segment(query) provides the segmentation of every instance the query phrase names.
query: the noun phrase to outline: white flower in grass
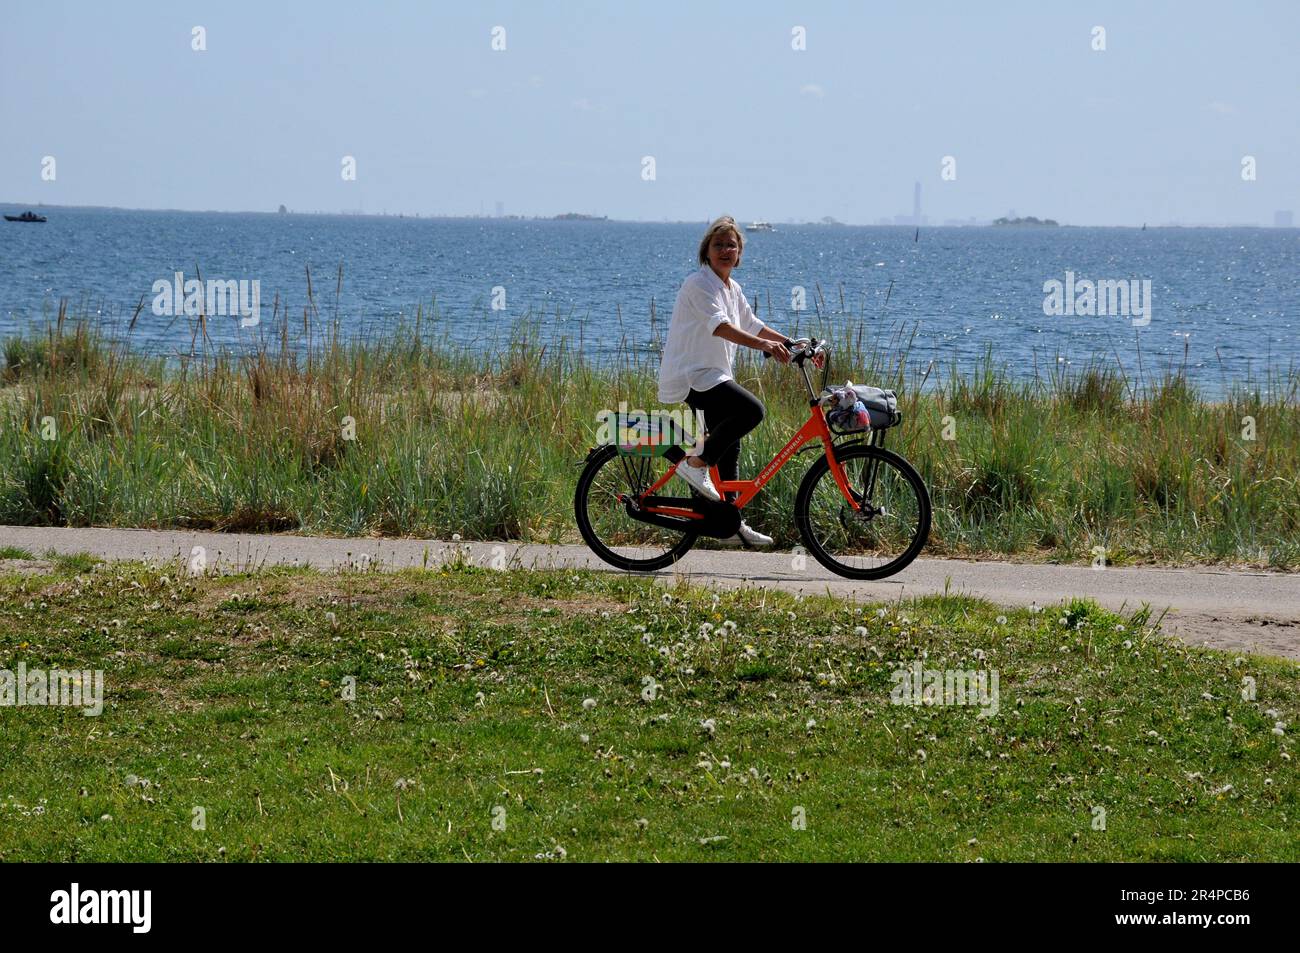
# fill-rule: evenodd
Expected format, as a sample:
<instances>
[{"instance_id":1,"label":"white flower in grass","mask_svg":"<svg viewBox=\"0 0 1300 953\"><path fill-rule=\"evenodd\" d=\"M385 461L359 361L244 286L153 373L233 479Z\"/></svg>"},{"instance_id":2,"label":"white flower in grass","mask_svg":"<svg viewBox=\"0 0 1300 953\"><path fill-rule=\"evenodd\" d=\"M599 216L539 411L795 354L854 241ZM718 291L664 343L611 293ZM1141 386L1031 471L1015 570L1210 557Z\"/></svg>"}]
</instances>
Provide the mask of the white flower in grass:
<instances>
[{"instance_id":1,"label":"white flower in grass","mask_svg":"<svg viewBox=\"0 0 1300 953\"><path fill-rule=\"evenodd\" d=\"M644 818L638 818L635 822L635 826L640 830L644 830L648 827L649 823L648 819Z\"/></svg>"},{"instance_id":2,"label":"white flower in grass","mask_svg":"<svg viewBox=\"0 0 1300 953\"><path fill-rule=\"evenodd\" d=\"M856 626L854 629L854 635L860 638L866 637L869 634L867 629L863 626Z\"/></svg>"},{"instance_id":3,"label":"white flower in grass","mask_svg":"<svg viewBox=\"0 0 1300 953\"><path fill-rule=\"evenodd\" d=\"M452 541L461 541L462 537L459 533L452 533Z\"/></svg>"},{"instance_id":4,"label":"white flower in grass","mask_svg":"<svg viewBox=\"0 0 1300 953\"><path fill-rule=\"evenodd\" d=\"M1064 627L1069 625L1068 617L1063 616L1058 619L1059 626Z\"/></svg>"},{"instance_id":5,"label":"white flower in grass","mask_svg":"<svg viewBox=\"0 0 1300 953\"><path fill-rule=\"evenodd\" d=\"M888 611L885 607L877 608L875 615L879 618L883 618L887 616Z\"/></svg>"},{"instance_id":6,"label":"white flower in grass","mask_svg":"<svg viewBox=\"0 0 1300 953\"><path fill-rule=\"evenodd\" d=\"M584 733L579 736L581 743L586 744L590 742L590 736Z\"/></svg>"},{"instance_id":7,"label":"white flower in grass","mask_svg":"<svg viewBox=\"0 0 1300 953\"><path fill-rule=\"evenodd\" d=\"M1007 622L1007 617L1003 615L998 615L995 621L999 625L1005 625Z\"/></svg>"},{"instance_id":8,"label":"white flower in grass","mask_svg":"<svg viewBox=\"0 0 1300 953\"><path fill-rule=\"evenodd\" d=\"M1202 693L1201 698L1207 701L1213 701L1213 696L1209 691Z\"/></svg>"},{"instance_id":9,"label":"white flower in grass","mask_svg":"<svg viewBox=\"0 0 1300 953\"><path fill-rule=\"evenodd\" d=\"M1032 614L1038 614L1043 611L1043 607L1036 604L1036 602L1031 602L1028 611Z\"/></svg>"},{"instance_id":10,"label":"white flower in grass","mask_svg":"<svg viewBox=\"0 0 1300 953\"><path fill-rule=\"evenodd\" d=\"M704 622L699 627L699 634L703 637L708 637L715 627L710 622Z\"/></svg>"},{"instance_id":11,"label":"white flower in grass","mask_svg":"<svg viewBox=\"0 0 1300 953\"><path fill-rule=\"evenodd\" d=\"M1277 722L1273 728L1272 733L1277 736L1281 736L1285 735L1285 725L1281 722Z\"/></svg>"},{"instance_id":12,"label":"white flower in grass","mask_svg":"<svg viewBox=\"0 0 1300 953\"><path fill-rule=\"evenodd\" d=\"M717 728L715 719L709 718L701 721L701 726L709 735L711 737L715 736Z\"/></svg>"},{"instance_id":13,"label":"white flower in grass","mask_svg":"<svg viewBox=\"0 0 1300 953\"><path fill-rule=\"evenodd\" d=\"M1120 624L1115 624L1115 631L1118 633L1123 633L1126 631L1124 625Z\"/></svg>"},{"instance_id":14,"label":"white flower in grass","mask_svg":"<svg viewBox=\"0 0 1300 953\"><path fill-rule=\"evenodd\" d=\"M589 697L583 700L582 706L586 710L591 710L595 708L597 704L596 699Z\"/></svg>"},{"instance_id":15,"label":"white flower in grass","mask_svg":"<svg viewBox=\"0 0 1300 953\"><path fill-rule=\"evenodd\" d=\"M722 624L722 628L726 629L730 633L734 633L737 627L736 623L728 618Z\"/></svg>"},{"instance_id":16,"label":"white flower in grass","mask_svg":"<svg viewBox=\"0 0 1300 953\"><path fill-rule=\"evenodd\" d=\"M812 731L816 727L817 723L815 719L810 717L807 721L805 726L807 731Z\"/></svg>"},{"instance_id":17,"label":"white flower in grass","mask_svg":"<svg viewBox=\"0 0 1300 953\"><path fill-rule=\"evenodd\" d=\"M1130 640L1125 640L1123 643L1123 649L1128 650L1132 648L1133 644Z\"/></svg>"}]
</instances>

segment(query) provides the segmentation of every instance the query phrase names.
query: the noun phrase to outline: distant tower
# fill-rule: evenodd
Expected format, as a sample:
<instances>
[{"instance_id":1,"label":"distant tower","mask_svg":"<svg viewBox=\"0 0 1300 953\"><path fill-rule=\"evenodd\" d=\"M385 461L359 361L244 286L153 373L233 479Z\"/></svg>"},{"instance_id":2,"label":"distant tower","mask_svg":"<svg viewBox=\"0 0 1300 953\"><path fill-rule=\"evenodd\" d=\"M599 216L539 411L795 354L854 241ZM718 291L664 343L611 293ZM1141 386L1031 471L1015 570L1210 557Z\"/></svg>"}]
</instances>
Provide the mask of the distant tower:
<instances>
[{"instance_id":1,"label":"distant tower","mask_svg":"<svg viewBox=\"0 0 1300 953\"><path fill-rule=\"evenodd\" d=\"M918 180L914 186L913 217L913 224L917 225L921 225L921 184Z\"/></svg>"}]
</instances>

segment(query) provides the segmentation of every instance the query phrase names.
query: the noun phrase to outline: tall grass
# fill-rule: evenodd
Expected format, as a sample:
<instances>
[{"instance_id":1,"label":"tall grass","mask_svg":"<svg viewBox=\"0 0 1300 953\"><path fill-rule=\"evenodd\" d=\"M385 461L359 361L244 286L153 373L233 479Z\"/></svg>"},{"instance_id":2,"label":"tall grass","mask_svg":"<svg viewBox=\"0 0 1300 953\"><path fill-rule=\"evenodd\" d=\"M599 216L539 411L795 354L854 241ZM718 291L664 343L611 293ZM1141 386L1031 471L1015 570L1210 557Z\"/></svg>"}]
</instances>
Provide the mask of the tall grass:
<instances>
[{"instance_id":1,"label":"tall grass","mask_svg":"<svg viewBox=\"0 0 1300 953\"><path fill-rule=\"evenodd\" d=\"M525 318L484 351L448 345L444 316L417 313L387 333L356 339L342 335L338 316L322 321L312 301L300 321L278 310L251 348L238 353L213 347L199 327L191 354L170 361L134 352L127 337L113 341L86 314L71 319L64 308L45 328L3 341L0 371L0 523L200 528L226 530L576 541L570 505L575 481L603 409L656 407L657 352L628 344L614 362L585 359L581 342L552 333L538 315ZM1203 400L1177 367L1140 382L1099 361L1076 370L1058 362L1048 372L1014 376L989 353L972 367L909 363L912 341L905 328L877 341L861 319L817 314L809 331L833 340L833 376L898 388L905 424L888 435L889 445L913 460L931 489L935 508L930 554L1026 554L1062 560L1092 560L1103 546L1107 562L1240 563L1286 569L1300 565L1300 376L1291 371L1267 383L1240 383L1223 402ZM736 375L767 405L768 420L742 444L742 475L757 473L804 420L808 409L795 371L741 352ZM787 546L798 542L791 507L812 452L794 458L746 510L749 521Z\"/></svg>"}]
</instances>

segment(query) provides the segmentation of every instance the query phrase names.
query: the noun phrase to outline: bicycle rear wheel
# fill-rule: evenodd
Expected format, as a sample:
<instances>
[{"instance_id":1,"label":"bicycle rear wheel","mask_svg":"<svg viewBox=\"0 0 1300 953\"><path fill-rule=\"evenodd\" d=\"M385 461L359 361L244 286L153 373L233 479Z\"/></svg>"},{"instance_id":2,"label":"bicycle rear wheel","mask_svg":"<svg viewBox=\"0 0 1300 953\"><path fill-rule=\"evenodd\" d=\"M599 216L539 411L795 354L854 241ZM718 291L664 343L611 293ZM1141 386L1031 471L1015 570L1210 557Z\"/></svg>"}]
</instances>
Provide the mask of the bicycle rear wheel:
<instances>
[{"instance_id":1,"label":"bicycle rear wheel","mask_svg":"<svg viewBox=\"0 0 1300 953\"><path fill-rule=\"evenodd\" d=\"M665 457L620 455L615 446L604 446L591 455L579 479L575 494L575 516L584 541L605 562L626 571L654 571L675 563L693 546L698 534L643 523L629 516L621 498L639 496L660 479L672 464Z\"/></svg>"},{"instance_id":2,"label":"bicycle rear wheel","mask_svg":"<svg viewBox=\"0 0 1300 953\"><path fill-rule=\"evenodd\" d=\"M922 479L903 457L877 446L856 445L836 449L835 453L859 509L851 507L830 470L826 455L818 459L805 475L796 497L795 512L797 527L810 553L825 567L844 577L867 580L885 578L910 564L926 543L931 524L931 503Z\"/></svg>"}]
</instances>

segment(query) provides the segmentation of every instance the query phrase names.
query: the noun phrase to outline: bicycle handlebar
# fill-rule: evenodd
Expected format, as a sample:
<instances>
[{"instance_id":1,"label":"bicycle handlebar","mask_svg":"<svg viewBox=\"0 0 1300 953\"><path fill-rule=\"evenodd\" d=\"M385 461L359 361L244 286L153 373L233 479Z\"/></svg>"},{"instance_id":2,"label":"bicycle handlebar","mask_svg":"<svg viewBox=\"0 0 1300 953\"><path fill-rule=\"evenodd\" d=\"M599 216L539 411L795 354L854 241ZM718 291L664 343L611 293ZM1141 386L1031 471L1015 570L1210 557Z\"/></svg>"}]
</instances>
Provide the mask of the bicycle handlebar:
<instances>
[{"instance_id":1,"label":"bicycle handlebar","mask_svg":"<svg viewBox=\"0 0 1300 953\"><path fill-rule=\"evenodd\" d=\"M815 357L819 354L825 353L827 349L825 340L819 341L815 339L802 338L795 341L796 347L791 349L792 353L791 362L801 364L806 359Z\"/></svg>"}]
</instances>

